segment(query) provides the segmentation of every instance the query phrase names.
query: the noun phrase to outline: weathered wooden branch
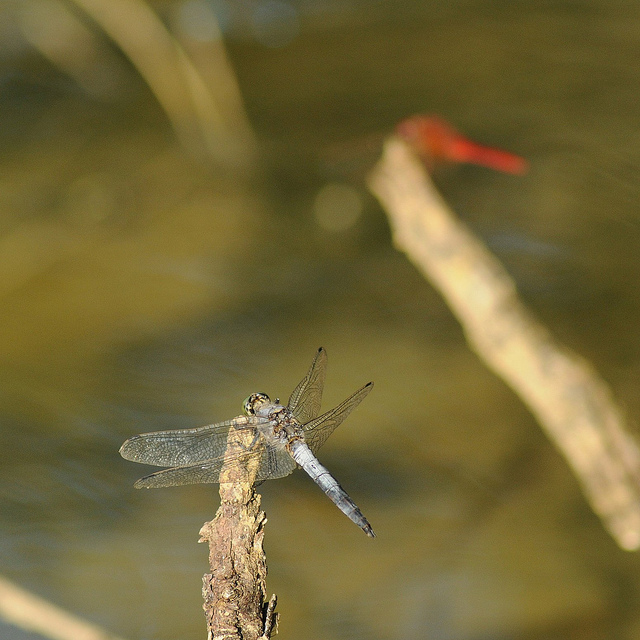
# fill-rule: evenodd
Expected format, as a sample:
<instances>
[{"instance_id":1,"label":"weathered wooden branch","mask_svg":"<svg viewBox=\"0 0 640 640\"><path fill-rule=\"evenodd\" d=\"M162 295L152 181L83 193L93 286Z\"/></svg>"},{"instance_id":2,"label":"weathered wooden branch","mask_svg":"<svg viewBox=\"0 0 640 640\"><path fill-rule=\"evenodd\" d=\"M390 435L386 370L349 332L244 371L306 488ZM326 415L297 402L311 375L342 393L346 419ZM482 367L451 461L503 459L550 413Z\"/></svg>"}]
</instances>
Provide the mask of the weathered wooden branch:
<instances>
[{"instance_id":1,"label":"weathered wooden branch","mask_svg":"<svg viewBox=\"0 0 640 640\"><path fill-rule=\"evenodd\" d=\"M208 631L208 640L265 640L269 638L277 621L277 615L274 611L276 602L275 594L269 603L265 603L267 565L263 547L264 527L267 521L264 512L260 510L260 496L254 491L254 481L258 469L259 457L251 454L252 442L251 430L233 429L229 433L227 448L228 458L234 461L223 468L220 478L220 490L221 504L214 519L204 524L200 532L200 542L208 542L210 570L203 578L204 607Z\"/></svg>"},{"instance_id":2,"label":"weathered wooden branch","mask_svg":"<svg viewBox=\"0 0 640 640\"><path fill-rule=\"evenodd\" d=\"M549 331L528 311L519 299L514 282L501 264L448 207L435 188L423 165L400 139L392 138L386 142L382 158L369 176L368 185L388 214L395 244L440 292L463 327L469 344L493 371L505 380L527 405L574 471L591 506L622 549L634 550L640 547L640 451L621 410L613 399L610 389L587 361L556 341Z\"/></svg>"}]
</instances>

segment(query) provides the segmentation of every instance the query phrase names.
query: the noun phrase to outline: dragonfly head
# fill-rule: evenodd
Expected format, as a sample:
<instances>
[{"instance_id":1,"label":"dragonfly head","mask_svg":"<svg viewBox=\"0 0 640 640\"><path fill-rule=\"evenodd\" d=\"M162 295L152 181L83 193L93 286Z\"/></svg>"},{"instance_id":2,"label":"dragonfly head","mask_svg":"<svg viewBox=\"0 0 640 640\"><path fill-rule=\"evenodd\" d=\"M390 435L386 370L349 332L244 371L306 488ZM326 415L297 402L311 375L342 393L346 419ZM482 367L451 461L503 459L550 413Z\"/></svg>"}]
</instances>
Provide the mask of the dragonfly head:
<instances>
[{"instance_id":1,"label":"dragonfly head","mask_svg":"<svg viewBox=\"0 0 640 640\"><path fill-rule=\"evenodd\" d=\"M243 410L246 416L252 416L256 415L256 410L262 405L271 403L269 396L263 393L254 393L245 399L243 403Z\"/></svg>"}]
</instances>

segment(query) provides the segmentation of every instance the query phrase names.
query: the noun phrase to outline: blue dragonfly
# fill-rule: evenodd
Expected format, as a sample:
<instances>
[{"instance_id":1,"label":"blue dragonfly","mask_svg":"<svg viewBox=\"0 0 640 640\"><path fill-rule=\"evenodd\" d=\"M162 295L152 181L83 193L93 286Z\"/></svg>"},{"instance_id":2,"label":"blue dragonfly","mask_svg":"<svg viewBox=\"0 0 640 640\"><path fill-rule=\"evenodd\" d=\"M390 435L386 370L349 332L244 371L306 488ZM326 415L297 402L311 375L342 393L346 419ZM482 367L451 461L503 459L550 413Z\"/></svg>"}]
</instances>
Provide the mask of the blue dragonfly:
<instances>
[{"instance_id":1,"label":"blue dragonfly","mask_svg":"<svg viewBox=\"0 0 640 640\"><path fill-rule=\"evenodd\" d=\"M373 529L358 507L327 469L318 460L315 454L331 434L372 389L373 382L366 384L333 409L319 415L327 365L326 350L319 348L308 372L293 391L286 406L262 393L253 393L243 402L243 415L229 420L194 429L160 431L133 436L122 445L120 453L126 460L167 468L139 479L134 486L138 488L155 488L190 484L219 482L221 471L234 461L226 451L230 430L249 430L250 453L259 457L255 482L287 476L299 466L303 468L339 509L369 536L375 537Z\"/></svg>"}]
</instances>

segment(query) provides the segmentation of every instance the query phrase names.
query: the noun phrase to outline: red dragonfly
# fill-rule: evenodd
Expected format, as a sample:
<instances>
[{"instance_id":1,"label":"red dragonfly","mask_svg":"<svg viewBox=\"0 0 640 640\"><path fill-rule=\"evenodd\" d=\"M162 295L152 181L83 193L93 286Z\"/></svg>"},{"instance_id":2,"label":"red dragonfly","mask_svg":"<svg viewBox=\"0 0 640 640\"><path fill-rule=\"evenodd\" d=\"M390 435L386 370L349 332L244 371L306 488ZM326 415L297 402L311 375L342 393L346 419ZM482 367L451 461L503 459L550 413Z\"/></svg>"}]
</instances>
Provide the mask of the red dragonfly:
<instances>
[{"instance_id":1,"label":"red dragonfly","mask_svg":"<svg viewBox=\"0 0 640 640\"><path fill-rule=\"evenodd\" d=\"M508 152L480 145L466 138L445 121L437 116L415 115L400 122L395 129L396 134L403 139L427 162L431 165L434 161L443 161L474 164L513 174L524 174L528 169L528 162L523 158Z\"/></svg>"}]
</instances>

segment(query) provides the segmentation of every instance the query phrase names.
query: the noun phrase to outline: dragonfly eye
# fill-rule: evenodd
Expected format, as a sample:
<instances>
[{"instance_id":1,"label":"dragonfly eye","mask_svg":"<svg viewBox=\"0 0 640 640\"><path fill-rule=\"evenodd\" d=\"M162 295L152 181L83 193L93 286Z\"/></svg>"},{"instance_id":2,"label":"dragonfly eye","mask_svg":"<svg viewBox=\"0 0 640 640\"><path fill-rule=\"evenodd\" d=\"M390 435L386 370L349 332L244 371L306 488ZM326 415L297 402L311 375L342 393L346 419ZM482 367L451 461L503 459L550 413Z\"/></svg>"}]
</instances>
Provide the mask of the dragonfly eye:
<instances>
[{"instance_id":1,"label":"dragonfly eye","mask_svg":"<svg viewBox=\"0 0 640 640\"><path fill-rule=\"evenodd\" d=\"M270 402L270 398L266 394L262 393L254 393L245 399L243 403L243 410L246 416L251 416L255 415L256 411L256 407L261 404Z\"/></svg>"}]
</instances>

